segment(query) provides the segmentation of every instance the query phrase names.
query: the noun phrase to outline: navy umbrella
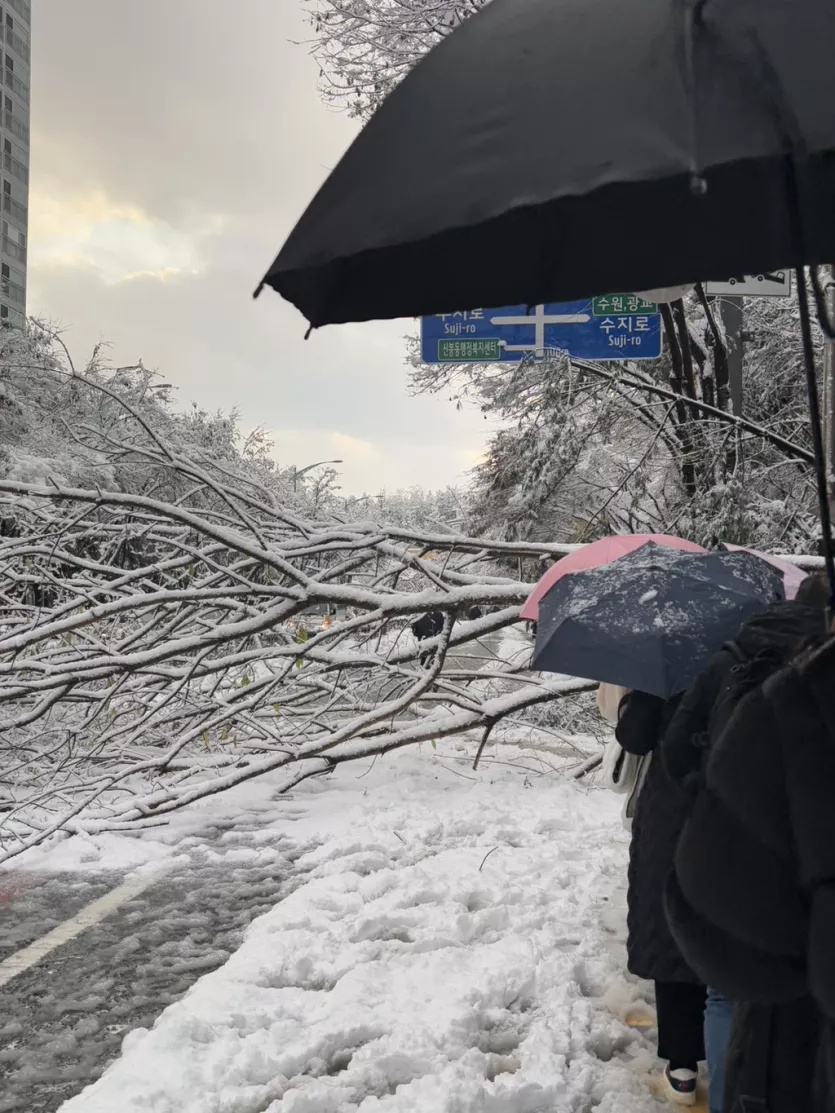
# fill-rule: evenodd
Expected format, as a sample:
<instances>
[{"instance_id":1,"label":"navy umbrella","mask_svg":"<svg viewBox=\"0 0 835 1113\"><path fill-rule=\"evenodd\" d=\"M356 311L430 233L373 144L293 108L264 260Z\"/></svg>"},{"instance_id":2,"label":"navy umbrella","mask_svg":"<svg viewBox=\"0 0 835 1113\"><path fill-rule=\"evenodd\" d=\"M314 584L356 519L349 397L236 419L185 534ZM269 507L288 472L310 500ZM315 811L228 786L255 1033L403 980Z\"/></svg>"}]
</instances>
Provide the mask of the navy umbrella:
<instances>
[{"instance_id":1,"label":"navy umbrella","mask_svg":"<svg viewBox=\"0 0 835 1113\"><path fill-rule=\"evenodd\" d=\"M570 574L560 579L542 599L533 669L594 679L668 698L687 689L696 679L713 653L737 633L742 623L785 595L781 573L758 557L746 552L697 554L681 552L650 543L608 565Z\"/></svg>"}]
</instances>

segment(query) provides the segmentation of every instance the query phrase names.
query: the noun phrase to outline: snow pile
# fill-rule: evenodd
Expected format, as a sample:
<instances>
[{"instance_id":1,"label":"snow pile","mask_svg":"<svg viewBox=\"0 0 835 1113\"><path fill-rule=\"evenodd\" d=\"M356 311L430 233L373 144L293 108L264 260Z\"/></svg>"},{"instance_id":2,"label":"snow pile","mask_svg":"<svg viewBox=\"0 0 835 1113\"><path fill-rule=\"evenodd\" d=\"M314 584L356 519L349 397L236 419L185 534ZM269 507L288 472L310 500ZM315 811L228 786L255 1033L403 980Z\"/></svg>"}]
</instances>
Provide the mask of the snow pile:
<instances>
[{"instance_id":1,"label":"snow pile","mask_svg":"<svg viewBox=\"0 0 835 1113\"><path fill-rule=\"evenodd\" d=\"M622 1019L643 988L623 977L620 912L626 848L616 797L493 765L473 778L454 746L390 756L363 771L344 769L328 783L309 782L291 802L276 803L278 817L262 837L295 849L304 880L284 901L252 925L242 946L223 968L203 978L148 1031L136 1031L125 1039L122 1058L97 1083L62 1107L64 1113L367 1113L419 1110L423 1113L648 1112L656 1108L645 1079L653 1064L651 1049ZM246 840L232 829L222 838L227 850ZM517 750L492 757L518 761Z\"/></svg>"}]
</instances>

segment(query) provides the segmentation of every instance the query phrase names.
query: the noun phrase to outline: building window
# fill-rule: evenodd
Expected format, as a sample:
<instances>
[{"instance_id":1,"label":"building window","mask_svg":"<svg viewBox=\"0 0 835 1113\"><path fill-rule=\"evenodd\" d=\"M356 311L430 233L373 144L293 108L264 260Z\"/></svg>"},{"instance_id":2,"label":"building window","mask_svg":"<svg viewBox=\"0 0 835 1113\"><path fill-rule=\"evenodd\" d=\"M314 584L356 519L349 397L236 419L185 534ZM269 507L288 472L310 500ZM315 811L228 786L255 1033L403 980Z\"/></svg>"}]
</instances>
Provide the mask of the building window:
<instances>
[{"instance_id":1,"label":"building window","mask_svg":"<svg viewBox=\"0 0 835 1113\"><path fill-rule=\"evenodd\" d=\"M10 282L19 286L22 292L25 285L25 275L22 270L3 261L0 267L0 281L3 285L3 289L6 290L6 284Z\"/></svg>"},{"instance_id":2,"label":"building window","mask_svg":"<svg viewBox=\"0 0 835 1113\"><path fill-rule=\"evenodd\" d=\"M11 195L12 189L11 182L4 178L3 181L3 192L7 195Z\"/></svg>"},{"instance_id":3,"label":"building window","mask_svg":"<svg viewBox=\"0 0 835 1113\"><path fill-rule=\"evenodd\" d=\"M25 315L20 311L4 304L0 304L0 323L6 326L23 329L25 325Z\"/></svg>"},{"instance_id":4,"label":"building window","mask_svg":"<svg viewBox=\"0 0 835 1113\"><path fill-rule=\"evenodd\" d=\"M12 226L4 219L2 222L2 235L14 243L18 243L21 247L25 247L26 243L26 234Z\"/></svg>"},{"instance_id":5,"label":"building window","mask_svg":"<svg viewBox=\"0 0 835 1113\"><path fill-rule=\"evenodd\" d=\"M10 55L6 54L5 57L5 65L7 69L13 72L14 70L14 61Z\"/></svg>"}]
</instances>

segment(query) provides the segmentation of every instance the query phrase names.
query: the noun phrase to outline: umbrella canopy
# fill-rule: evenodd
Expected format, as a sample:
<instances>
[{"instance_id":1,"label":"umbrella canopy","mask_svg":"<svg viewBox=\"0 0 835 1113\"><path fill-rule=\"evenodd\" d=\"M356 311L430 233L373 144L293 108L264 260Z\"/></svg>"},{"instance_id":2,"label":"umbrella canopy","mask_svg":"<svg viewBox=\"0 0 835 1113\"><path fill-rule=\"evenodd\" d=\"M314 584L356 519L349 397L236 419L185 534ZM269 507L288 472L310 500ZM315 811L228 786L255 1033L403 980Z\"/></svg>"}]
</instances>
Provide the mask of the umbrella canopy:
<instances>
[{"instance_id":1,"label":"umbrella canopy","mask_svg":"<svg viewBox=\"0 0 835 1113\"><path fill-rule=\"evenodd\" d=\"M714 652L735 635L744 621L784 596L781 572L748 552L693 554L649 544L610 564L562 577L542 599L533 669L591 678L668 698L689 688Z\"/></svg>"},{"instance_id":2,"label":"umbrella canopy","mask_svg":"<svg viewBox=\"0 0 835 1113\"><path fill-rule=\"evenodd\" d=\"M539 617L539 602L558 579L567 574L609 563L641 547L649 542L684 551L704 553L705 549L695 543L676 537L660 534L611 535L589 544L562 558L543 575L521 610L520 617L528 621L537 621Z\"/></svg>"},{"instance_id":3,"label":"umbrella canopy","mask_svg":"<svg viewBox=\"0 0 835 1113\"><path fill-rule=\"evenodd\" d=\"M635 291L835 259L835 5L829 0L495 0L452 32L409 73L367 124L312 202L263 280L302 310L312 325L429 314L483 307L565 301L622 290ZM799 193L787 173L789 150L798 153ZM797 204L802 204L802 245L797 230Z\"/></svg>"},{"instance_id":4,"label":"umbrella canopy","mask_svg":"<svg viewBox=\"0 0 835 1113\"><path fill-rule=\"evenodd\" d=\"M724 543L724 548L731 552L742 551L752 553L781 571L783 575L786 600L794 599L800 586L807 577L807 573L797 566L786 560L759 551L728 543Z\"/></svg>"}]
</instances>

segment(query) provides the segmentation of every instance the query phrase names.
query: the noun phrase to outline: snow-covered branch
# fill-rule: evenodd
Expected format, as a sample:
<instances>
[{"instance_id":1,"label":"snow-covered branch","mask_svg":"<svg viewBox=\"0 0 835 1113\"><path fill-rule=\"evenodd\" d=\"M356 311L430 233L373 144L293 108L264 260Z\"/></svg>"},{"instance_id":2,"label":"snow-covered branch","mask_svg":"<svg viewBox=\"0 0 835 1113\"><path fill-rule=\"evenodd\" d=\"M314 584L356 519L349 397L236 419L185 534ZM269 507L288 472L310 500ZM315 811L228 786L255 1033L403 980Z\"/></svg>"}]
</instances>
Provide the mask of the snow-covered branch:
<instances>
[{"instance_id":1,"label":"snow-covered branch","mask_svg":"<svg viewBox=\"0 0 835 1113\"><path fill-rule=\"evenodd\" d=\"M7 336L0 331L0 775L0 861L63 831L123 829L126 824L159 823L178 807L276 770L283 789L344 762L459 733L483 740L547 734L563 701L576 701L593 685L530 674L531 645L519 623L519 608L547 564L578 546L546 539L562 534L543 511L538 539L497 540L459 532L456 494L437 500L441 521L429 527L426 501L406 493L395 524L383 524L384 495L373 515L361 516L359 502L298 490L292 469L281 470L257 435L241 443L233 417L174 411L153 375L140 366L110 370L94 360L82 374L56 357L54 336ZM583 521L571 478L582 472L585 489L599 487L602 509L628 489L663 436L671 402L664 387L657 410L638 371L619 375L616 406L628 407L623 391L642 393L647 425L623 425L622 411L605 406L611 384L590 371L521 367L511 382L489 384L503 406L542 424L519 479L529 517L540 512L545 491L567 522ZM619 471L587 462L586 445L624 432ZM671 530L661 489L643 483L642 522L656 501L658 527ZM519 462L511 456L497 483L513 478ZM574 770L593 755L574 751Z\"/></svg>"},{"instance_id":2,"label":"snow-covered branch","mask_svg":"<svg viewBox=\"0 0 835 1113\"><path fill-rule=\"evenodd\" d=\"M319 517L285 485L280 472L205 440L203 426L186 429L155 403L143 369L126 369L100 381L96 374L67 373L44 358L33 371L43 377L39 396L49 408L37 415L41 437L55 437L55 456L40 457L12 447L0 489L0 861L63 831L120 829L127 823L151 823L186 804L272 770L282 770L285 788L349 760L490 725L590 687L587 682L546 682L526 672L531 644L518 629L518 610L531 588L520 572L568 552L574 546L498 542L345 517L335 502ZM428 614L433 621L419 642L412 624ZM81 461L70 469L63 451Z\"/></svg>"}]
</instances>

